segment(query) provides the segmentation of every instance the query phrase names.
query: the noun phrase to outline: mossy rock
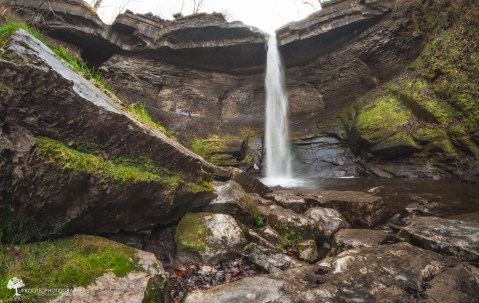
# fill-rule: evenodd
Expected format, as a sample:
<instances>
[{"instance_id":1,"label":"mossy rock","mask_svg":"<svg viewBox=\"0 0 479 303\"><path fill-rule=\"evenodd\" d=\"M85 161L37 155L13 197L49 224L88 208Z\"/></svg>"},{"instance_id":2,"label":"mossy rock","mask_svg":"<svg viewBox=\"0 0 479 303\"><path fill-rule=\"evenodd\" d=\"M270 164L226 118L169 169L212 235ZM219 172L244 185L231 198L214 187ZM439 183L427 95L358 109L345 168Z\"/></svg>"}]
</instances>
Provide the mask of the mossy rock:
<instances>
[{"instance_id":1,"label":"mossy rock","mask_svg":"<svg viewBox=\"0 0 479 303\"><path fill-rule=\"evenodd\" d=\"M151 280L158 280L167 281L168 277L162 266L151 253L147 253L103 238L90 236L74 236L76 237L21 245L17 246L5 245L1 247L3 259L0 265L0 299L7 301L15 294L15 290L9 290L6 286L9 280L15 276L24 282L26 288L65 289L82 287L87 290L99 278L107 274L113 274L112 279L128 279L129 274L137 272L144 276L143 285L147 290ZM25 292L21 297L26 301L42 302L46 298L36 293ZM155 283L158 293L164 292L167 288L167 283ZM77 296L74 290L72 293L64 292L64 296ZM97 285L103 293L112 289L103 289ZM144 296L143 292L137 296ZM156 302L165 302L158 299Z\"/></svg>"},{"instance_id":2,"label":"mossy rock","mask_svg":"<svg viewBox=\"0 0 479 303\"><path fill-rule=\"evenodd\" d=\"M458 161L465 157L479 158L478 132L479 126L479 57L476 46L479 15L476 11L455 15L457 22L449 24L446 30L437 32L408 71L359 99L354 107L347 109L341 117L349 127L351 144L360 152L382 157L415 156L431 158L445 162ZM442 20L444 11L435 6L419 17L426 19L417 21L432 28L438 28L437 20ZM437 7L443 7L445 11L451 12L451 7L445 2Z\"/></svg>"},{"instance_id":3,"label":"mossy rock","mask_svg":"<svg viewBox=\"0 0 479 303\"><path fill-rule=\"evenodd\" d=\"M212 263L240 256L241 249L246 243L246 238L237 222L231 216L222 214L202 213L187 213L181 220L177 226L176 231L177 258L183 263L192 262L201 262Z\"/></svg>"}]
</instances>

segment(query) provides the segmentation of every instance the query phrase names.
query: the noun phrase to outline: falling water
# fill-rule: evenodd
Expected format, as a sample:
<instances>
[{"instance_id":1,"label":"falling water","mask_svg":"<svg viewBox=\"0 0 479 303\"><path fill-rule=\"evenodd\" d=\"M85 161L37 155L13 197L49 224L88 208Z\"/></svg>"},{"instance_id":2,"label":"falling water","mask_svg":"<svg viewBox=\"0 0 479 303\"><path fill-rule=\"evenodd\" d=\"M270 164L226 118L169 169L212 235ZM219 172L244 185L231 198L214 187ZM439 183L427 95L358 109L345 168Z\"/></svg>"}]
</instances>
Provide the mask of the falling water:
<instances>
[{"instance_id":1,"label":"falling water","mask_svg":"<svg viewBox=\"0 0 479 303\"><path fill-rule=\"evenodd\" d=\"M265 138L266 160L266 177L265 181L271 185L280 185L293 177L292 170L292 160L290 148L288 142L289 133L288 120L288 100L285 87L284 74L275 34L271 34L268 41L267 62L267 67L265 80L266 96L266 115Z\"/></svg>"}]
</instances>

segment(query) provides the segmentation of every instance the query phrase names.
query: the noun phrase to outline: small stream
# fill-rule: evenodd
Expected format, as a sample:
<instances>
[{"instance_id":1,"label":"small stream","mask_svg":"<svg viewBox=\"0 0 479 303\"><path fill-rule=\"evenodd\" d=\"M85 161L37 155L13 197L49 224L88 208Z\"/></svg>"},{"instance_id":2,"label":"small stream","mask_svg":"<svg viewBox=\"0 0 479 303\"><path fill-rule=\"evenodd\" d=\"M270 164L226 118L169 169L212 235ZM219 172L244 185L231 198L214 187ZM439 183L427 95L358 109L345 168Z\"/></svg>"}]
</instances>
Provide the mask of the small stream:
<instances>
[{"instance_id":1,"label":"small stream","mask_svg":"<svg viewBox=\"0 0 479 303\"><path fill-rule=\"evenodd\" d=\"M479 211L479 184L464 183L457 180L450 179L438 180L420 180L386 179L348 178L331 178L329 179L313 179L303 180L300 186L291 188L291 190L308 191L336 190L341 191L348 191L346 190L368 192L371 188L376 188L377 195L383 198L386 203L388 210L394 213L400 213L406 208L412 207L416 205L428 205L430 210L430 214L443 217L465 214Z\"/></svg>"}]
</instances>

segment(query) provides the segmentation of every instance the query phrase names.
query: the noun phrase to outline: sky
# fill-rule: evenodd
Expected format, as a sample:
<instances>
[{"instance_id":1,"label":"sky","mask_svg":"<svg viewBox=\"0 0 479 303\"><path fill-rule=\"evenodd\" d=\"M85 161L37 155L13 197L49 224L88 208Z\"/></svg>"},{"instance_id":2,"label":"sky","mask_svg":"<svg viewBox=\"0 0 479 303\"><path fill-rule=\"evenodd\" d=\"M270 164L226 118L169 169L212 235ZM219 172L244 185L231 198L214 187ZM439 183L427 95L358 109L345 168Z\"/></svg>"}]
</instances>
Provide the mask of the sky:
<instances>
[{"instance_id":1,"label":"sky","mask_svg":"<svg viewBox=\"0 0 479 303\"><path fill-rule=\"evenodd\" d=\"M248 25L257 27L265 31L270 32L292 21L299 20L320 9L319 1L313 0L307 1L314 4L305 4L303 0L203 0L203 5L200 12L222 12L227 14L229 21L238 20ZM165 19L172 19L173 14L181 11L182 4L183 0L103 0L103 5L98 11L99 16L106 23L111 23L119 12L123 9L128 9L136 13L146 13L150 12ZM183 15L191 14L193 0L184 0L185 3L183 11ZM91 0L86 1L91 3Z\"/></svg>"}]
</instances>

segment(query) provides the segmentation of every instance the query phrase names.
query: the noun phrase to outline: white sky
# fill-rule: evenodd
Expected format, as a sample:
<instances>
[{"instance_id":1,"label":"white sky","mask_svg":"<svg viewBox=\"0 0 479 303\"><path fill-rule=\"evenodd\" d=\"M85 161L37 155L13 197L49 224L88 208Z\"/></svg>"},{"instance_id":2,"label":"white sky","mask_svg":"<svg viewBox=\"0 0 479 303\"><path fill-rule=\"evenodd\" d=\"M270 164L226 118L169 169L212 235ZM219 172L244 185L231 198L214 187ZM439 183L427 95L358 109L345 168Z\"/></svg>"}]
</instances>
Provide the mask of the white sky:
<instances>
[{"instance_id":1,"label":"white sky","mask_svg":"<svg viewBox=\"0 0 479 303\"><path fill-rule=\"evenodd\" d=\"M292 21L301 19L315 11L311 4L305 4L303 0L204 0L201 12L225 12L235 20L241 21L248 25L255 26L265 31L270 32ZM181 10L183 0L104 0L102 7L97 11L104 22L111 23L120 10L125 9L129 9L136 13L146 13L150 12L165 19L172 19L173 14ZM183 15L187 15L191 13L193 0L184 0L185 4L183 11ZM316 4L316 9L320 9L319 1L312 0L308 2ZM91 3L91 0L86 1Z\"/></svg>"}]
</instances>

